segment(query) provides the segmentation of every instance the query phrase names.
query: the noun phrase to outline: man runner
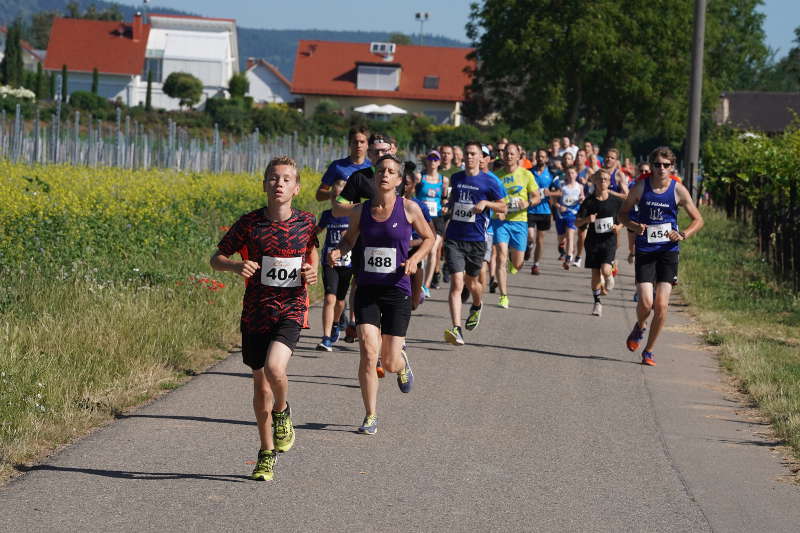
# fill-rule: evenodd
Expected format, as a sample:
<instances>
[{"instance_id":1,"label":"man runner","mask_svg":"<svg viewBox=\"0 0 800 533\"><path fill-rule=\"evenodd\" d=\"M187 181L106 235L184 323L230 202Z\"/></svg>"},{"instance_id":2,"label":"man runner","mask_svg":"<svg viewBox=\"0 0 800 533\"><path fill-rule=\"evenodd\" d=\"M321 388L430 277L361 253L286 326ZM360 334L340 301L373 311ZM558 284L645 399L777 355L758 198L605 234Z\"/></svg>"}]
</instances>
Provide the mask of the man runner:
<instances>
[{"instance_id":1,"label":"man runner","mask_svg":"<svg viewBox=\"0 0 800 533\"><path fill-rule=\"evenodd\" d=\"M652 168L652 176L637 183L625 200L619 213L620 221L637 235L635 246L635 275L639 300L637 304L637 321L627 339L626 346L631 351L637 350L646 330L646 323L652 311L651 329L642 354L642 365L655 366L653 348L666 319L672 287L678 282L679 243L697 233L704 224L703 218L693 202L689 191L677 181L670 178L675 159L673 152L667 147L659 147L652 151L648 158ZM677 219L679 205L685 209L692 222L684 231L679 231ZM631 220L630 213L635 205L639 206L635 222ZM655 302L653 297L655 285Z\"/></svg>"},{"instance_id":2,"label":"man runner","mask_svg":"<svg viewBox=\"0 0 800 533\"><path fill-rule=\"evenodd\" d=\"M452 216L447 228L445 238L445 260L451 274L450 281L449 304L453 327L444 332L445 341L455 345L464 345L461 327L461 293L465 285L465 273L466 285L472 296L472 305L465 327L470 331L479 324L482 307L482 287L479 279L486 248L485 234L488 220L487 208L502 213L506 213L505 192L499 182L486 173L480 171L480 164L482 156L482 145L475 141L469 141L464 147L466 169L453 175L451 179L452 190L448 202L448 209Z\"/></svg>"},{"instance_id":3,"label":"man runner","mask_svg":"<svg viewBox=\"0 0 800 533\"><path fill-rule=\"evenodd\" d=\"M533 247L532 253L534 262L531 268L531 275L540 275L540 265L544 244L545 231L549 230L551 226L551 207L550 194L553 189L553 178L548 166L548 154L546 150L540 148L536 153L536 164L531 171L535 179L540 192L539 202L529 206L527 214L528 230L528 247L525 252L528 257L532 254L528 251Z\"/></svg>"},{"instance_id":4,"label":"man runner","mask_svg":"<svg viewBox=\"0 0 800 533\"><path fill-rule=\"evenodd\" d=\"M371 167L371 163L367 156L368 141L369 131L364 127L354 127L349 132L348 139L350 150L349 156L345 158L336 160L331 163L321 178L321 183L316 192L316 200L326 202L332 199L332 187L337 180L342 180L346 182L349 177L355 172L362 169Z\"/></svg>"},{"instance_id":5,"label":"man runner","mask_svg":"<svg viewBox=\"0 0 800 533\"><path fill-rule=\"evenodd\" d=\"M316 283L318 260L314 215L291 208L292 199L300 192L300 175L295 162L286 156L271 159L264 174L263 188L267 196L267 206L242 216L223 237L210 261L213 270L234 272L247 279L241 321L243 362L252 369L254 389L253 403L261 446L255 467L250 477L255 480L272 480L277 452L286 452L294 445L295 437L288 400L287 365L299 337L306 309L307 285ZM231 260L230 256L242 249L246 249L247 259L240 261ZM260 277L252 277L260 269Z\"/></svg>"}]
</instances>

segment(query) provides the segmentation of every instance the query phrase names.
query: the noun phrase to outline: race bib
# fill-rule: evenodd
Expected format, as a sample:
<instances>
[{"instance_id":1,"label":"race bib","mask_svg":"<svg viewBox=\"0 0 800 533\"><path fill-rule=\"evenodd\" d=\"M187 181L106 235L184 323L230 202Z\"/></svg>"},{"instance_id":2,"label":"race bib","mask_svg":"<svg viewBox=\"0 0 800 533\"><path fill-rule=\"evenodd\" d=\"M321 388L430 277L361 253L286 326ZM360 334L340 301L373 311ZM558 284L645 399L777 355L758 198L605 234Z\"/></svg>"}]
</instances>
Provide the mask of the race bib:
<instances>
[{"instance_id":1,"label":"race bib","mask_svg":"<svg viewBox=\"0 0 800 533\"><path fill-rule=\"evenodd\" d=\"M594 225L595 233L600 234L608 233L612 230L614 225L613 221L613 217L603 217L605 218L595 219Z\"/></svg>"},{"instance_id":2,"label":"race bib","mask_svg":"<svg viewBox=\"0 0 800 533\"><path fill-rule=\"evenodd\" d=\"M261 268L261 285L277 287L299 287L302 283L301 272L303 257L293 257L283 258L263 256Z\"/></svg>"},{"instance_id":3,"label":"race bib","mask_svg":"<svg viewBox=\"0 0 800 533\"><path fill-rule=\"evenodd\" d=\"M469 203L456 202L454 205L453 216L453 220L458 221L465 222L474 223L476 219L476 215L473 209L475 204Z\"/></svg>"},{"instance_id":4,"label":"race bib","mask_svg":"<svg viewBox=\"0 0 800 533\"><path fill-rule=\"evenodd\" d=\"M520 199L516 197L512 197L509 201L508 206L508 211L511 212L515 212L520 210Z\"/></svg>"},{"instance_id":5,"label":"race bib","mask_svg":"<svg viewBox=\"0 0 800 533\"><path fill-rule=\"evenodd\" d=\"M425 201L424 203L428 209L430 217L434 217L438 216L438 205L436 201Z\"/></svg>"},{"instance_id":6,"label":"race bib","mask_svg":"<svg viewBox=\"0 0 800 533\"><path fill-rule=\"evenodd\" d=\"M349 252L343 256L338 260L334 262L334 265L340 267L347 267L351 265L351 252Z\"/></svg>"},{"instance_id":7,"label":"race bib","mask_svg":"<svg viewBox=\"0 0 800 533\"><path fill-rule=\"evenodd\" d=\"M390 274L395 272L397 268L396 259L397 250L395 248L381 247L365 247L364 255L365 261L364 271L368 272L382 274Z\"/></svg>"},{"instance_id":8,"label":"race bib","mask_svg":"<svg viewBox=\"0 0 800 533\"><path fill-rule=\"evenodd\" d=\"M671 223L663 223L665 224L653 225L647 225L647 242L652 244L668 242L670 241L668 234L672 231L672 227Z\"/></svg>"}]
</instances>

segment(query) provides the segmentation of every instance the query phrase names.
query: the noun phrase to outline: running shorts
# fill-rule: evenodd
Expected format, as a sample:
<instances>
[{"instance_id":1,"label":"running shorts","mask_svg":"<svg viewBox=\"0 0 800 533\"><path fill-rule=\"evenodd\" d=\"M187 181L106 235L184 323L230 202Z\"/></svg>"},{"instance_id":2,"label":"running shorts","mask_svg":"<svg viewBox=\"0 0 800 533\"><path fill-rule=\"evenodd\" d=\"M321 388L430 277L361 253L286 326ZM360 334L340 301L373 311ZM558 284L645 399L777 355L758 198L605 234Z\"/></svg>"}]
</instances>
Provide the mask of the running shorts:
<instances>
[{"instance_id":1,"label":"running shorts","mask_svg":"<svg viewBox=\"0 0 800 533\"><path fill-rule=\"evenodd\" d=\"M347 294L352 276L352 269L349 267L331 267L328 265L323 265L323 282L325 294L335 294L337 300L341 301L345 299Z\"/></svg>"},{"instance_id":2,"label":"running shorts","mask_svg":"<svg viewBox=\"0 0 800 533\"><path fill-rule=\"evenodd\" d=\"M585 268L594 269L600 269L602 264L610 264L614 261L617 247L616 238L612 237L592 242L588 240L584 243L585 255Z\"/></svg>"},{"instance_id":3,"label":"running shorts","mask_svg":"<svg viewBox=\"0 0 800 533\"><path fill-rule=\"evenodd\" d=\"M635 257L635 277L636 283L669 283L676 286L678 279L679 251L665 251L663 252L654 252L648 253L636 252Z\"/></svg>"},{"instance_id":4,"label":"running shorts","mask_svg":"<svg viewBox=\"0 0 800 533\"><path fill-rule=\"evenodd\" d=\"M450 239L446 239L445 244L445 261L451 274L455 273L464 272L469 276L476 277L480 274L484 257L486 252L486 241L466 241Z\"/></svg>"},{"instance_id":5,"label":"running shorts","mask_svg":"<svg viewBox=\"0 0 800 533\"><path fill-rule=\"evenodd\" d=\"M569 229L577 230L575 223L576 218L572 217L566 218L556 217L555 222L556 230L558 235L563 235Z\"/></svg>"},{"instance_id":6,"label":"running shorts","mask_svg":"<svg viewBox=\"0 0 800 533\"><path fill-rule=\"evenodd\" d=\"M493 219L492 224L494 231L494 236L493 238L494 244L506 243L509 247L519 251L525 251L527 244L527 223L523 221L506 221L497 219Z\"/></svg>"},{"instance_id":7,"label":"running shorts","mask_svg":"<svg viewBox=\"0 0 800 533\"><path fill-rule=\"evenodd\" d=\"M536 214L528 213L528 227L535 228L540 231L548 231L551 227L551 214Z\"/></svg>"},{"instance_id":8,"label":"running shorts","mask_svg":"<svg viewBox=\"0 0 800 533\"><path fill-rule=\"evenodd\" d=\"M406 293L397 287L372 285L373 286L359 286L356 291L354 306L354 310L357 324L371 324L380 328L382 334L405 337L411 316L411 299Z\"/></svg>"},{"instance_id":9,"label":"running shorts","mask_svg":"<svg viewBox=\"0 0 800 533\"><path fill-rule=\"evenodd\" d=\"M268 350L272 342L280 342L285 345L293 352L300 336L301 326L294 321L286 319L282 319L271 326L270 332L262 333L250 333L242 332L242 355L244 364L255 370L263 368L265 364Z\"/></svg>"}]
</instances>

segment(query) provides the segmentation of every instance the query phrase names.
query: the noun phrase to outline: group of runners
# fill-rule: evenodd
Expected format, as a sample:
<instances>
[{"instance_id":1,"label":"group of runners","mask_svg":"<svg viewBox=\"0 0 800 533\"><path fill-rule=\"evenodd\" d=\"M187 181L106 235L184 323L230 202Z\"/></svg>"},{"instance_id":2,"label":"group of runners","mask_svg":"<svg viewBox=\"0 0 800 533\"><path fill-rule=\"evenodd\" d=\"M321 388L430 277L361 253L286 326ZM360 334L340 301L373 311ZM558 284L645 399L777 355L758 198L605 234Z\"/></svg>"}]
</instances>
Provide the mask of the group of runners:
<instances>
[{"instance_id":1,"label":"group of runners","mask_svg":"<svg viewBox=\"0 0 800 533\"><path fill-rule=\"evenodd\" d=\"M357 432L374 436L378 431L377 398L380 378L394 372L400 392L409 393L415 380L404 341L413 310L442 283L449 283L448 300L451 324L444 332L444 341L457 346L465 345L464 330L474 330L480 323L486 291L498 292L498 307L509 309L508 276L521 272L524 262L532 257L531 275L540 275L545 233L554 222L558 235L558 253L563 269L584 266L591 271L592 315L602 316L601 296L614 288L618 235L628 233L628 259L636 265L637 320L625 343L628 349L636 352L649 326L649 334L642 353L642 364L655 366L653 348L665 321L670 293L677 280L679 242L694 235L704 223L687 190L673 172L675 156L667 147L656 148L638 169L620 163L618 151L611 149L601 158L592 143L577 148L566 139L554 139L549 148L534 151L530 160L522 146L503 139L494 146L469 141L462 147L442 146L426 153L420 164L399 159L394 138L355 127L349 134L350 155L331 164L323 176L315 197L331 204L316 220L313 214L292 208L292 200L300 191L300 175L294 160L284 157L271 160L264 174L265 206L242 216L224 236L211 260L212 269L236 272L246 280L241 321L243 362L253 370L253 403L261 446L251 479L272 480L277 453L290 450L295 438L288 399L287 365L309 312L307 285L315 283L321 261L325 296L322 314L323 335L317 349L331 351L344 332L345 342L358 339L360 355L358 374L365 414ZM692 223L681 232L676 221L679 205L685 209ZM462 329L462 304L470 303ZM318 237L326 232L320 254Z\"/></svg>"}]
</instances>

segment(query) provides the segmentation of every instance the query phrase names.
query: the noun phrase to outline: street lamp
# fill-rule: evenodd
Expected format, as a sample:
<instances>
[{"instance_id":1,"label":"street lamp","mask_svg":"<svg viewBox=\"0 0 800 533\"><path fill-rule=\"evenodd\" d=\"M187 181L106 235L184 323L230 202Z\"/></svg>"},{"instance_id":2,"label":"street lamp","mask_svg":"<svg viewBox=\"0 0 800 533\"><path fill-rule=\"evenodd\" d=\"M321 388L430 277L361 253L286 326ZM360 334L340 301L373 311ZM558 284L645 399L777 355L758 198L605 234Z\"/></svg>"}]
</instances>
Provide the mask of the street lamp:
<instances>
[{"instance_id":1,"label":"street lamp","mask_svg":"<svg viewBox=\"0 0 800 533\"><path fill-rule=\"evenodd\" d=\"M424 22L428 20L430 16L428 12L417 12L414 18L420 22L420 29L419 44L422 45L423 43L423 28Z\"/></svg>"}]
</instances>

